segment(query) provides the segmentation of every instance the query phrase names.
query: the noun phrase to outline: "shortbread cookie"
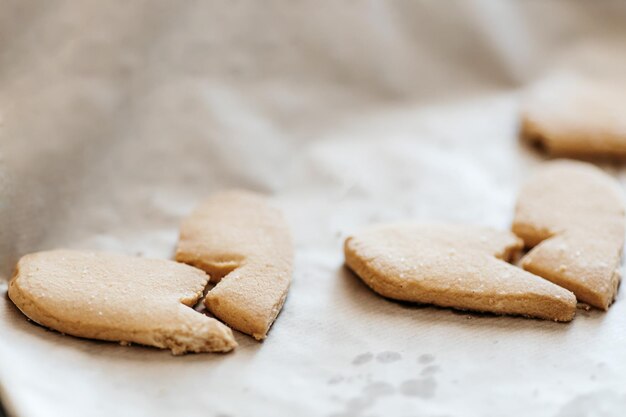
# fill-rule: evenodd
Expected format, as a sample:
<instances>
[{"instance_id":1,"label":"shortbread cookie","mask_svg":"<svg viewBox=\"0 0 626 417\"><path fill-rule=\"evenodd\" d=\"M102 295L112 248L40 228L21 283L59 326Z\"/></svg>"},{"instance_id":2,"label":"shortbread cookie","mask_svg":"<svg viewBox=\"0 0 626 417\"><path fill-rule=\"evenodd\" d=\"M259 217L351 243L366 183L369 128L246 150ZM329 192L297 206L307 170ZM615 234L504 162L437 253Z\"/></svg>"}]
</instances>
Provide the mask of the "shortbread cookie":
<instances>
[{"instance_id":1,"label":"shortbread cookie","mask_svg":"<svg viewBox=\"0 0 626 417\"><path fill-rule=\"evenodd\" d=\"M465 310L527 316L558 321L571 321L575 314L576 300L572 293L506 262L521 249L523 243L510 232L501 232L487 228L455 225L424 225L407 223L375 226L347 239L345 243L345 263L375 292L392 299L422 303Z\"/></svg>"},{"instance_id":2,"label":"shortbread cookie","mask_svg":"<svg viewBox=\"0 0 626 417\"><path fill-rule=\"evenodd\" d=\"M189 266L166 260L136 258L113 254L65 250L57 250L30 254L21 258L8 290L9 297L24 314L39 324L73 336L111 341L129 342L170 349L174 355L189 352L228 352L237 346L230 329L216 320L194 311L192 307L202 297L208 278L204 272Z\"/></svg>"},{"instance_id":3,"label":"shortbread cookie","mask_svg":"<svg viewBox=\"0 0 626 417\"><path fill-rule=\"evenodd\" d=\"M276 318L285 300L291 280L293 256L292 242L287 224L278 210L269 206L265 198L256 194L240 191L230 191L214 195L196 209L182 224L179 243L176 254L176 260L198 267L210 274L212 282L219 282L207 295L204 303L212 313L230 326L259 340L264 339L271 325Z\"/></svg>"},{"instance_id":4,"label":"shortbread cookie","mask_svg":"<svg viewBox=\"0 0 626 417\"><path fill-rule=\"evenodd\" d=\"M532 249L522 260L521 264L523 268L574 292L579 300L601 309L607 309L614 299L620 278L619 269L625 230L624 203L619 183L591 164L562 160L548 163L538 170L522 188L518 200L512 230Z\"/></svg>"},{"instance_id":5,"label":"shortbread cookie","mask_svg":"<svg viewBox=\"0 0 626 417\"><path fill-rule=\"evenodd\" d=\"M616 156L621 157L626 156L626 117L624 117L624 108L626 104L626 87L572 76L564 76L547 80L538 84L528 92L523 102L521 121L523 138L539 144L550 154L557 156L594 157Z\"/></svg>"}]
</instances>

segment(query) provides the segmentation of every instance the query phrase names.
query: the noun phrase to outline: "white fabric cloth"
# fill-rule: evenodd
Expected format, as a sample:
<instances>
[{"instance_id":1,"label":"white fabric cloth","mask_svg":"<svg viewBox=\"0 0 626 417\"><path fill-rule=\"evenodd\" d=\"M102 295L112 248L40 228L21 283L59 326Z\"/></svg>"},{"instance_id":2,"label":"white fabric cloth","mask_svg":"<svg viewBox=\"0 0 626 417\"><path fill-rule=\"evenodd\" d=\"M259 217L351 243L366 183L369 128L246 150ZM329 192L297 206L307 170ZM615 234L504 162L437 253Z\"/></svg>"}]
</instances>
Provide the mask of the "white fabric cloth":
<instances>
[{"instance_id":1,"label":"white fabric cloth","mask_svg":"<svg viewBox=\"0 0 626 417\"><path fill-rule=\"evenodd\" d=\"M626 7L623 2L546 1L524 2L478 1L435 2L369 1L20 1L5 0L0 7L0 283L3 295L16 259L27 252L62 247L95 249L171 258L180 219L209 193L233 186L272 194L292 225L297 252L293 284L284 309L263 344L237 333L240 346L234 354L175 357L161 350L76 339L30 324L5 296L0 298L0 391L6 410L17 417L126 416L504 416L621 416L626 406L626 304L623 287L616 303L607 313L580 311L572 324L456 313L450 310L404 305L380 298L342 267L342 241L348 234L369 223L407 219L455 221L509 227L518 185L544 157L519 143L517 136L518 93L526 84L554 72L575 70L613 78L626 73ZM623 180L624 170L615 165L603 167Z\"/></svg>"}]
</instances>

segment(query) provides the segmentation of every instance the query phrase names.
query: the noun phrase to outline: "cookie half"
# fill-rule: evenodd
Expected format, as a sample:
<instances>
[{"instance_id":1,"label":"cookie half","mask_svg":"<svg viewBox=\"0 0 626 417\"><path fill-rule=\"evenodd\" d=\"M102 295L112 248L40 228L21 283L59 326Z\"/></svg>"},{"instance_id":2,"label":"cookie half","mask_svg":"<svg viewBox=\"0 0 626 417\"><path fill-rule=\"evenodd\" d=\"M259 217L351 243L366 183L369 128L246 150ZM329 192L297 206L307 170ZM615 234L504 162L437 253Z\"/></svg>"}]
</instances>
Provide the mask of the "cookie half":
<instances>
[{"instance_id":1,"label":"cookie half","mask_svg":"<svg viewBox=\"0 0 626 417\"><path fill-rule=\"evenodd\" d=\"M621 188L615 180L593 165L581 162L561 160L544 164L523 186L519 194L512 229L524 241L526 246L533 249L522 259L521 264L523 268L574 292L579 300L606 311L615 297L620 279L619 271L625 231L625 208Z\"/></svg>"},{"instance_id":2,"label":"cookie half","mask_svg":"<svg viewBox=\"0 0 626 417\"><path fill-rule=\"evenodd\" d=\"M291 282L293 257L293 249L289 229L280 211L270 206L266 198L260 195L243 191L229 191L214 195L202 204L182 223L179 242L176 253L176 260L195 266L206 271L217 284L207 295L204 303L212 313L230 326L259 340L264 339L283 305Z\"/></svg>"},{"instance_id":3,"label":"cookie half","mask_svg":"<svg viewBox=\"0 0 626 417\"><path fill-rule=\"evenodd\" d=\"M566 75L558 77L553 77L535 85L524 96L521 112L521 132L524 139L531 142L540 144L552 156L566 156L587 158L600 157L626 157L626 117L624 117L624 108L626 104L626 86L592 80L581 76Z\"/></svg>"},{"instance_id":4,"label":"cookie half","mask_svg":"<svg viewBox=\"0 0 626 417\"><path fill-rule=\"evenodd\" d=\"M209 277L202 271L173 261L138 258L108 253L65 250L32 253L23 257L18 262L15 274L9 285L8 295L18 308L30 319L44 326L72 336L110 341L130 342L169 349L175 354L190 352L229 352L237 346L230 329L214 319L197 312L192 308L202 296Z\"/></svg>"},{"instance_id":5,"label":"cookie half","mask_svg":"<svg viewBox=\"0 0 626 417\"><path fill-rule=\"evenodd\" d=\"M475 311L526 316L564 322L572 320L575 314L576 300L573 293L506 262L521 249L522 243L514 234L487 228L455 225L430 225L402 223L371 227L347 239L344 246L346 265L356 273L368 286L381 295L393 299Z\"/></svg>"}]
</instances>

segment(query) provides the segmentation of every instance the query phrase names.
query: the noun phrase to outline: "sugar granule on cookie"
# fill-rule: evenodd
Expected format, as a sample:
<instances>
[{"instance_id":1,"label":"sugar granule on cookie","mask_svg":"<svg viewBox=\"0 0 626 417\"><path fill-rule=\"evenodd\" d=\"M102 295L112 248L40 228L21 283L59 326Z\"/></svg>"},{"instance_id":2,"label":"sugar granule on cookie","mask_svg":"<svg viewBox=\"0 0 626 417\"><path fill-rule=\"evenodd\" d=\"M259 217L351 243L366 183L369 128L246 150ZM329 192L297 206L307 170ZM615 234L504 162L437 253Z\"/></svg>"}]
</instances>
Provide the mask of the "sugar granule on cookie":
<instances>
[{"instance_id":1,"label":"sugar granule on cookie","mask_svg":"<svg viewBox=\"0 0 626 417\"><path fill-rule=\"evenodd\" d=\"M203 271L168 260L137 258L109 253L66 250L55 250L26 255L19 260L15 274L9 285L8 296L22 312L33 321L62 333L79 337L119 342L123 344L134 343L169 349L175 354L190 352L229 352L237 346L230 329L218 321L193 310L193 306L200 300L209 278Z\"/></svg>"},{"instance_id":2,"label":"sugar granule on cookie","mask_svg":"<svg viewBox=\"0 0 626 417\"><path fill-rule=\"evenodd\" d=\"M560 160L544 164L523 186L519 194L512 229L525 243L526 247L533 248L520 262L523 268L574 292L579 300L606 311L614 299L620 279L619 270L624 242L625 224L625 208L621 188L615 180L593 165L581 162Z\"/></svg>"},{"instance_id":3,"label":"sugar granule on cookie","mask_svg":"<svg viewBox=\"0 0 626 417\"><path fill-rule=\"evenodd\" d=\"M511 233L481 227L454 225L432 225L401 223L371 227L347 239L344 246L346 263L368 286L381 295L392 299L422 303L459 309L501 314L520 315L564 322L572 320L575 314L576 300L571 292L506 262L522 248L522 242Z\"/></svg>"},{"instance_id":4,"label":"sugar granule on cookie","mask_svg":"<svg viewBox=\"0 0 626 417\"><path fill-rule=\"evenodd\" d=\"M254 193L242 191L229 191L215 194L203 203L182 223L175 260L195 266L206 271L217 285L207 293L205 304L212 313L230 326L259 340L264 339L285 302L292 275L293 249L289 229L280 211L270 206L266 198Z\"/></svg>"}]
</instances>

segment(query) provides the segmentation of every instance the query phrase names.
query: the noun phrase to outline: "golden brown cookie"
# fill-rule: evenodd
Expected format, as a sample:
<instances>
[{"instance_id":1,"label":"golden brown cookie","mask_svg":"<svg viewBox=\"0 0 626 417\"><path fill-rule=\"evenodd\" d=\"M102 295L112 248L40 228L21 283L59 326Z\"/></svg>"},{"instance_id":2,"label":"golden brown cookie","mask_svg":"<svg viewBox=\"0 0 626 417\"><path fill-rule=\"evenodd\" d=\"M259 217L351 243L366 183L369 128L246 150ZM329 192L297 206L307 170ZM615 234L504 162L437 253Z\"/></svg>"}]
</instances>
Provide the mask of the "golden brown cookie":
<instances>
[{"instance_id":1,"label":"golden brown cookie","mask_svg":"<svg viewBox=\"0 0 626 417\"><path fill-rule=\"evenodd\" d=\"M198 267L209 273L216 285L207 295L204 303L212 313L230 326L259 340L264 339L282 307L288 292L292 273L293 251L289 229L281 213L268 205L266 198L253 193L241 191L229 191L214 195L198 207L182 224L175 260Z\"/></svg>"},{"instance_id":2,"label":"golden brown cookie","mask_svg":"<svg viewBox=\"0 0 626 417\"><path fill-rule=\"evenodd\" d=\"M579 300L601 309L607 310L614 299L620 278L619 271L625 231L624 204L621 188L616 181L599 169L588 163L561 160L545 164L523 186L519 195L512 230L532 249L521 261L523 268L574 292Z\"/></svg>"},{"instance_id":3,"label":"golden brown cookie","mask_svg":"<svg viewBox=\"0 0 626 417\"><path fill-rule=\"evenodd\" d=\"M559 321L571 321L575 314L576 300L572 293L506 262L522 248L522 242L511 233L498 231L487 228L455 225L427 225L403 223L371 227L347 239L345 243L345 263L374 291L386 297L398 300L430 304L457 309L526 316Z\"/></svg>"},{"instance_id":4,"label":"golden brown cookie","mask_svg":"<svg viewBox=\"0 0 626 417\"><path fill-rule=\"evenodd\" d=\"M626 156L626 117L624 117L624 107L626 103L626 88L621 85L615 85L605 82L600 82L577 76L563 76L546 80L530 89L523 100L521 119L522 136L531 142L539 143L550 154L556 156L591 157L603 157L612 156L621 158Z\"/></svg>"},{"instance_id":5,"label":"golden brown cookie","mask_svg":"<svg viewBox=\"0 0 626 417\"><path fill-rule=\"evenodd\" d=\"M66 250L56 250L26 255L19 260L15 274L9 285L8 296L24 314L39 324L73 336L111 341L132 342L171 350L174 355L188 352L228 352L237 346L230 329L217 321L193 310L194 305L202 296L209 277L202 271L173 261L129 257L115 254Z\"/></svg>"}]
</instances>

